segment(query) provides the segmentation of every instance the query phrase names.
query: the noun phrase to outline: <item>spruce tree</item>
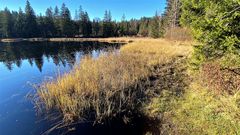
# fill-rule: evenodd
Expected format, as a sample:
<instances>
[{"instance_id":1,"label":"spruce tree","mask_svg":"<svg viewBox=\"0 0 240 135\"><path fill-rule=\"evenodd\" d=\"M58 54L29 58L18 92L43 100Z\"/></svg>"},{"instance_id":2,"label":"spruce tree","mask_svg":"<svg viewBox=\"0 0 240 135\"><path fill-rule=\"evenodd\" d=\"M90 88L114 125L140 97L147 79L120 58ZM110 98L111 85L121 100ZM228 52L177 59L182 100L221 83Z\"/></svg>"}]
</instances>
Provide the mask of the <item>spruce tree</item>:
<instances>
[{"instance_id":1,"label":"spruce tree","mask_svg":"<svg viewBox=\"0 0 240 135\"><path fill-rule=\"evenodd\" d=\"M14 24L12 19L12 15L10 11L9 12L8 8L5 8L3 12L2 21L1 19L2 25L2 31L3 37L9 38L12 37L13 33L13 24Z\"/></svg>"},{"instance_id":2,"label":"spruce tree","mask_svg":"<svg viewBox=\"0 0 240 135\"><path fill-rule=\"evenodd\" d=\"M228 54L234 54L239 55L240 49L240 24L239 26L240 18L240 2L233 0L225 0L211 1L207 0L197 1L182 0L182 11L181 22L185 27L190 27L196 39L204 45L198 47L195 52L196 56L199 61L217 58L220 58Z\"/></svg>"},{"instance_id":3,"label":"spruce tree","mask_svg":"<svg viewBox=\"0 0 240 135\"><path fill-rule=\"evenodd\" d=\"M54 17L53 12L51 7L49 8L47 8L45 15L45 21L44 21L46 25L46 31L47 29L46 34L46 36L49 37L53 37L56 32L55 33L56 30L54 24L54 20L53 15Z\"/></svg>"},{"instance_id":4,"label":"spruce tree","mask_svg":"<svg viewBox=\"0 0 240 135\"><path fill-rule=\"evenodd\" d=\"M113 36L114 33L113 28L112 19L111 12L109 11L105 11L103 22L103 28L102 26L103 32L103 37L109 37Z\"/></svg>"},{"instance_id":5,"label":"spruce tree","mask_svg":"<svg viewBox=\"0 0 240 135\"><path fill-rule=\"evenodd\" d=\"M100 19L99 18L95 18L92 23L92 33L94 37L96 37L100 36L100 30L101 26L100 23Z\"/></svg>"},{"instance_id":6,"label":"spruce tree","mask_svg":"<svg viewBox=\"0 0 240 135\"><path fill-rule=\"evenodd\" d=\"M54 9L54 15L53 13L54 18L53 16L54 20L55 33L54 36L56 37L60 37L61 35L61 28L60 24L61 26L60 16L59 9L57 5Z\"/></svg>"},{"instance_id":7,"label":"spruce tree","mask_svg":"<svg viewBox=\"0 0 240 135\"><path fill-rule=\"evenodd\" d=\"M3 38L4 37L3 32L3 11L0 11L0 38Z\"/></svg>"},{"instance_id":8,"label":"spruce tree","mask_svg":"<svg viewBox=\"0 0 240 135\"><path fill-rule=\"evenodd\" d=\"M37 25L36 18L33 8L31 6L29 1L27 0L25 10L26 17L25 20L25 28L24 26L25 33L25 37L34 37L38 36L38 29Z\"/></svg>"},{"instance_id":9,"label":"spruce tree","mask_svg":"<svg viewBox=\"0 0 240 135\"><path fill-rule=\"evenodd\" d=\"M151 19L150 32L150 36L154 38L159 38L160 36L160 17L157 12L156 13L152 20Z\"/></svg>"},{"instance_id":10,"label":"spruce tree","mask_svg":"<svg viewBox=\"0 0 240 135\"><path fill-rule=\"evenodd\" d=\"M71 18L71 14L69 10L63 2L61 9L61 13L60 18L61 18L60 27L62 34L62 36L67 37L75 35L73 33L74 30L72 29L74 28Z\"/></svg>"},{"instance_id":11,"label":"spruce tree","mask_svg":"<svg viewBox=\"0 0 240 135\"><path fill-rule=\"evenodd\" d=\"M92 33L92 25L89 17L87 12L86 11L84 12L80 6L79 14L80 18L79 23L79 29L80 27L79 31L81 35L85 37L89 37Z\"/></svg>"},{"instance_id":12,"label":"spruce tree","mask_svg":"<svg viewBox=\"0 0 240 135\"><path fill-rule=\"evenodd\" d=\"M18 13L17 18L15 24L14 28L15 27L16 36L19 37L23 37L21 36L25 35L25 29L24 31L25 23L25 15L20 7Z\"/></svg>"},{"instance_id":13,"label":"spruce tree","mask_svg":"<svg viewBox=\"0 0 240 135\"><path fill-rule=\"evenodd\" d=\"M150 22L151 18L148 18L144 17L142 18L141 18L139 22L140 22L139 30L138 34L144 37L150 36L149 35L149 30Z\"/></svg>"},{"instance_id":14,"label":"spruce tree","mask_svg":"<svg viewBox=\"0 0 240 135\"><path fill-rule=\"evenodd\" d=\"M181 0L167 0L167 5L163 16L165 27L166 29L170 28L174 28L178 26L180 26L180 22L181 8Z\"/></svg>"},{"instance_id":15,"label":"spruce tree","mask_svg":"<svg viewBox=\"0 0 240 135\"><path fill-rule=\"evenodd\" d=\"M126 20L126 18L125 13L122 17L119 30L119 36L125 36L129 34L129 24Z\"/></svg>"}]
</instances>

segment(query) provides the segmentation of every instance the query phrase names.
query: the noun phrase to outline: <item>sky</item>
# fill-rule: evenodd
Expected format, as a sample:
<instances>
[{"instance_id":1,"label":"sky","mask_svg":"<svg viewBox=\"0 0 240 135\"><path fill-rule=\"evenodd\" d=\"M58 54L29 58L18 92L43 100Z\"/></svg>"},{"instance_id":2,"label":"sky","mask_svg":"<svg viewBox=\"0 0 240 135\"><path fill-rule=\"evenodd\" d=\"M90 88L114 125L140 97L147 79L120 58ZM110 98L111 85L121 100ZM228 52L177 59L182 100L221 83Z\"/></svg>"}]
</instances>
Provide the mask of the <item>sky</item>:
<instances>
[{"instance_id":1,"label":"sky","mask_svg":"<svg viewBox=\"0 0 240 135\"><path fill-rule=\"evenodd\" d=\"M46 9L51 6L54 7L57 5L60 9L62 3L65 3L68 8L70 9L72 17L76 16L75 15L75 10L79 9L80 4L81 5L83 9L87 11L89 15L90 18L93 19L96 17L103 18L104 12L106 10L110 10L112 14L113 19L116 20L121 20L121 19L124 13L127 19L135 18L138 19L144 16L149 17L154 16L155 12L157 11L161 13L164 11L166 0L29 0L36 14L39 15L40 13L45 14ZM26 1L27 0L0 0L0 10L2 10L6 7L11 10L18 10L20 6L23 10L24 9Z\"/></svg>"}]
</instances>

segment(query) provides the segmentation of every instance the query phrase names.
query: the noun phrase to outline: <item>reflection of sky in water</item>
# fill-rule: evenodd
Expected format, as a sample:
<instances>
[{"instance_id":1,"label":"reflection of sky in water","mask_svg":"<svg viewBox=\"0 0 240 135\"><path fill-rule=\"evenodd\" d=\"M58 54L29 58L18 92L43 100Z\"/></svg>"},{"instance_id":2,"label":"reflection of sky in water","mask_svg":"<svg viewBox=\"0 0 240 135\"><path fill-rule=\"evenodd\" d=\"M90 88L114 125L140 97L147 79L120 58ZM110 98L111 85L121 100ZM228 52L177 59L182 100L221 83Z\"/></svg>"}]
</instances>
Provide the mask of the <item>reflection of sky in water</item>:
<instances>
[{"instance_id":1,"label":"reflection of sky in water","mask_svg":"<svg viewBox=\"0 0 240 135\"><path fill-rule=\"evenodd\" d=\"M49 45L45 43L42 47L39 42L36 47L29 47L32 46L24 42L24 45L17 43L17 45L13 44L7 45L0 43L0 135L29 135L31 134L35 135L39 134L49 128L45 121L37 122L42 119L37 117L36 118L33 106L30 102L25 96L30 92L34 92L32 84L38 84L49 78L53 78L60 73L66 72L70 70L74 63L79 63L81 59L84 55L89 54L96 59L100 53L103 53L106 46L101 48L101 45L96 43L93 45L90 43L91 48L84 50L84 47L82 43L76 43L72 46L67 43L52 43ZM32 50L35 52L28 52ZM48 51L48 47L51 48Z\"/></svg>"}]
</instances>

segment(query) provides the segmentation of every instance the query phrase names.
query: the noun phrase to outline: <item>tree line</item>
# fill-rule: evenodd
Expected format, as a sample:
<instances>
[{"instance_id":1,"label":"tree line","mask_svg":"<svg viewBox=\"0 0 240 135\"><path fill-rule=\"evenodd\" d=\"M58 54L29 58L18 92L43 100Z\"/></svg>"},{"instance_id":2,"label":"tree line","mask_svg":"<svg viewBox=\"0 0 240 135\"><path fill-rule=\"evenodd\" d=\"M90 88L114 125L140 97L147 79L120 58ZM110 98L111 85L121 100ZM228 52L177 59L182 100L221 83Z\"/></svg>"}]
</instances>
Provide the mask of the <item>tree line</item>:
<instances>
[{"instance_id":1,"label":"tree line","mask_svg":"<svg viewBox=\"0 0 240 135\"><path fill-rule=\"evenodd\" d=\"M164 24L163 17L156 12L155 17L143 17L140 19L136 19L126 20L125 14L123 15L121 21L116 21L112 19L111 11L105 11L103 19L98 18L90 19L87 11L84 11L81 6L75 12L75 17L72 17L69 8L63 3L60 9L56 6L55 8L50 7L46 9L45 15L36 15L34 10L31 6L29 1L26 1L26 4L24 12L21 8L17 11L10 11L7 7L3 10L0 11L0 38L22 38L45 37L109 37L132 36L140 36L145 37L150 36L155 38L162 37L164 32Z\"/></svg>"}]
</instances>

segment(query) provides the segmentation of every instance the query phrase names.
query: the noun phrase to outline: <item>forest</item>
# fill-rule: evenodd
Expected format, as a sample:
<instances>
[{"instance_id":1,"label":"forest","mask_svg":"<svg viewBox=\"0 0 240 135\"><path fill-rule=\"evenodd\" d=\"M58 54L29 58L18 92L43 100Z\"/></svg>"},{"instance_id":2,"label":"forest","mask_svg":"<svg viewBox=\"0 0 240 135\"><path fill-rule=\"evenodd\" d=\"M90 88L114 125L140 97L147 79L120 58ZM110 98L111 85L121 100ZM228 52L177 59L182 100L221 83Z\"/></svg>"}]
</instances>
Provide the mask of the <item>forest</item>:
<instances>
[{"instance_id":1,"label":"forest","mask_svg":"<svg viewBox=\"0 0 240 135\"><path fill-rule=\"evenodd\" d=\"M0 11L0 38L22 38L45 37L108 37L136 36L146 37L148 36L156 38L162 37L164 29L163 26L164 20L162 16L156 11L155 16L151 17L142 17L140 20L136 19L126 20L124 13L121 20L117 21L112 18L111 11L106 10L104 14L102 19L97 17L92 20L89 17L88 13L80 6L78 10L75 11L75 16L73 17L70 12L67 6L63 3L61 7L56 6L55 8L50 7L46 9L45 15L36 15L35 11L31 6L29 1L27 1L24 11L20 8L19 11L11 11L6 7L4 10Z\"/></svg>"}]
</instances>

